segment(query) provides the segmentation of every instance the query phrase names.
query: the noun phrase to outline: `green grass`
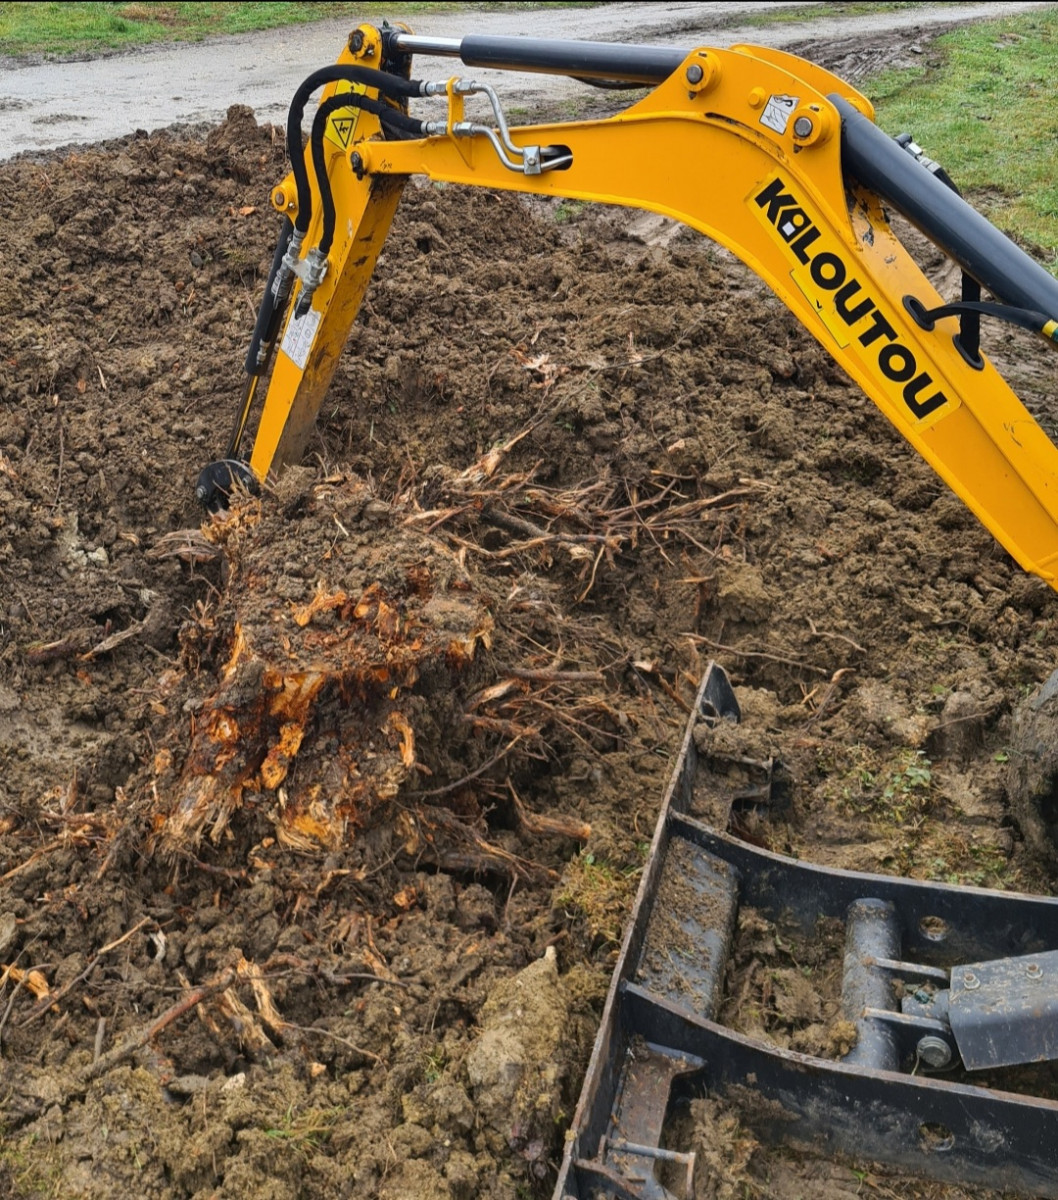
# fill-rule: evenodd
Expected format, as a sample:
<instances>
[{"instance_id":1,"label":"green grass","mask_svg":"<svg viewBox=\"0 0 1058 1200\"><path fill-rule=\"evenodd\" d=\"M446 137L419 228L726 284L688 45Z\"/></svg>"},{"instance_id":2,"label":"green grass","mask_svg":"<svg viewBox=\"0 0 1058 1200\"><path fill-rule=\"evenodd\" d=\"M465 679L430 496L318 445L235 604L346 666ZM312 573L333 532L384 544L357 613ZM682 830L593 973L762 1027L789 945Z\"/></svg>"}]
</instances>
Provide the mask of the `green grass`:
<instances>
[{"instance_id":1,"label":"green grass","mask_svg":"<svg viewBox=\"0 0 1058 1200\"><path fill-rule=\"evenodd\" d=\"M331 18L347 18L351 25L363 19L471 9L574 7L592 7L592 3L571 4L549 3L419 3L289 2L235 3L185 2L113 3L97 2L43 3L14 2L0 4L0 56L63 56L119 50L165 41L192 41L215 35L235 34Z\"/></svg>"},{"instance_id":2,"label":"green grass","mask_svg":"<svg viewBox=\"0 0 1058 1200\"><path fill-rule=\"evenodd\" d=\"M942 36L926 50L927 63L911 70L886 72L863 88L877 105L877 122L890 134L909 131L928 156L940 162L971 201L997 225L1042 250L1053 271L1058 264L1058 111L1055 102L1055 81L1058 76L1058 10L1050 8L1003 20L966 26Z\"/></svg>"}]
</instances>

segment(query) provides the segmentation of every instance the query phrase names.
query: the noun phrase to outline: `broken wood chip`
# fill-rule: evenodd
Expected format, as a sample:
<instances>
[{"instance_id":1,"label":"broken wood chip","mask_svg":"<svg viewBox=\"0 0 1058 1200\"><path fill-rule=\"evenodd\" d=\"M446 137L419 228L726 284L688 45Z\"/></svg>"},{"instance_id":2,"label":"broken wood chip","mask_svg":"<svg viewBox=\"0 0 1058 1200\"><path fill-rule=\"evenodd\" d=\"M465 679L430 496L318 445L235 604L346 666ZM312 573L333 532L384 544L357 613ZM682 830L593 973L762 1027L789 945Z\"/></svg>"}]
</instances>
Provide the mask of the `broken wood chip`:
<instances>
[{"instance_id":1,"label":"broken wood chip","mask_svg":"<svg viewBox=\"0 0 1058 1200\"><path fill-rule=\"evenodd\" d=\"M307 626L317 614L342 608L347 604L348 598L344 591L340 590L328 594L323 588L318 588L312 600L307 605L294 607L292 615L295 623L301 628Z\"/></svg>"},{"instance_id":2,"label":"broken wood chip","mask_svg":"<svg viewBox=\"0 0 1058 1200\"><path fill-rule=\"evenodd\" d=\"M126 628L105 638L82 655L82 661L90 661L98 655L106 653L143 632L147 625L147 618L134 623Z\"/></svg>"},{"instance_id":3,"label":"broken wood chip","mask_svg":"<svg viewBox=\"0 0 1058 1200\"><path fill-rule=\"evenodd\" d=\"M574 817L539 814L528 810L515 790L513 785L508 779L507 784L519 823L525 832L532 835L559 836L585 842L591 837L591 825Z\"/></svg>"},{"instance_id":4,"label":"broken wood chip","mask_svg":"<svg viewBox=\"0 0 1058 1200\"><path fill-rule=\"evenodd\" d=\"M394 711L389 714L387 721L388 726L399 734L399 747L402 764L409 769L415 764L415 741L413 728L403 714L398 711Z\"/></svg>"},{"instance_id":5,"label":"broken wood chip","mask_svg":"<svg viewBox=\"0 0 1058 1200\"><path fill-rule=\"evenodd\" d=\"M505 698L516 692L524 694L529 690L528 685L520 679L510 678L482 689L473 695L464 706L464 712L472 713L482 706Z\"/></svg>"},{"instance_id":6,"label":"broken wood chip","mask_svg":"<svg viewBox=\"0 0 1058 1200\"><path fill-rule=\"evenodd\" d=\"M0 976L0 988L9 980L23 986L38 1000L46 998L50 995L50 987L43 973L37 969L32 969L25 971L12 964L3 966L3 972Z\"/></svg>"},{"instance_id":7,"label":"broken wood chip","mask_svg":"<svg viewBox=\"0 0 1058 1200\"><path fill-rule=\"evenodd\" d=\"M22 654L28 665L41 665L46 663L75 657L83 653L91 645L92 635L90 631L82 629L73 632L58 640L46 643L36 642L26 646Z\"/></svg>"}]
</instances>

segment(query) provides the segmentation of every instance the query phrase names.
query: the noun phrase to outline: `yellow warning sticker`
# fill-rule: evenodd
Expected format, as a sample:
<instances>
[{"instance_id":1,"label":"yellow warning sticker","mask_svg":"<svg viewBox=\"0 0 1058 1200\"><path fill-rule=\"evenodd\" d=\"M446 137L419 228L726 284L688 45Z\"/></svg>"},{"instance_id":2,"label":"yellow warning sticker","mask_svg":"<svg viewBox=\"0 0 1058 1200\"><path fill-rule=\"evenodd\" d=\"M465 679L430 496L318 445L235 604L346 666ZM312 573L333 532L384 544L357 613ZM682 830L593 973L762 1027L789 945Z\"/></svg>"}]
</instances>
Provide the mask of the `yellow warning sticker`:
<instances>
[{"instance_id":1,"label":"yellow warning sticker","mask_svg":"<svg viewBox=\"0 0 1058 1200\"><path fill-rule=\"evenodd\" d=\"M343 150L347 150L352 142L361 110L355 107L340 109L333 113L329 119L325 133L326 138ZM345 92L351 92L363 95L366 91L365 85L352 83L343 80L338 82L335 89L335 95Z\"/></svg>"}]
</instances>

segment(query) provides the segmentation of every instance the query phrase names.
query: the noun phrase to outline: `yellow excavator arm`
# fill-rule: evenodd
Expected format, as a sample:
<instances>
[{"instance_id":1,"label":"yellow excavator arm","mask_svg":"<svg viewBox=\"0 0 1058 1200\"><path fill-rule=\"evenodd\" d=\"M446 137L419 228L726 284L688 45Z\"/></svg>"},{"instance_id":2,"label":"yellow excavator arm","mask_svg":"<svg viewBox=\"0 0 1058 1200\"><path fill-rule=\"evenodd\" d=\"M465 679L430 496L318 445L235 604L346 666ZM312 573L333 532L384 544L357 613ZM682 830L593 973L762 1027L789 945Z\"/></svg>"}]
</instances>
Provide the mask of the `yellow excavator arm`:
<instances>
[{"instance_id":1,"label":"yellow excavator arm","mask_svg":"<svg viewBox=\"0 0 1058 1200\"><path fill-rule=\"evenodd\" d=\"M1058 451L979 348L980 317L1005 319L1058 342L1058 282L963 201L940 170L907 138L891 139L876 127L870 102L833 74L793 56L757 46L691 50L516 38L419 39L406 31L361 25L338 60L305 80L291 107L288 137L293 171L271 194L284 225L247 361L248 381L226 456L200 475L198 498L216 508L237 482L251 487L301 456L358 310L405 184L412 177L637 207L673 217L729 248L763 279L1021 565L1058 588ZM410 78L413 53L458 56L467 65L558 73L654 87L645 97L609 119L509 128L494 90L467 78L422 83ZM963 300L946 305L890 228L884 205L902 212L963 269ZM272 370L248 461L239 455L260 379ZM308 146L302 151L302 114L309 95L324 86ZM464 104L471 95L492 111L485 124L467 119ZM430 119L409 115L410 102L422 97Z\"/></svg>"}]
</instances>

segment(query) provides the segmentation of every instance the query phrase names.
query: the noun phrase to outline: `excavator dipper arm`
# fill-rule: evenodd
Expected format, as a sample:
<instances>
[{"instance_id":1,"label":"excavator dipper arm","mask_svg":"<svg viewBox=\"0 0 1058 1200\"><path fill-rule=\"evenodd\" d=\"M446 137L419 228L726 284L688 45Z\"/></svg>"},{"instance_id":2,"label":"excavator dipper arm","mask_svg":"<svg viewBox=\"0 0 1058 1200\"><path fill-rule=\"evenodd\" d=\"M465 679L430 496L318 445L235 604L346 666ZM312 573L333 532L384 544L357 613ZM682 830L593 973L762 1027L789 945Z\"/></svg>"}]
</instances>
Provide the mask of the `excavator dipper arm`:
<instances>
[{"instance_id":1,"label":"excavator dipper arm","mask_svg":"<svg viewBox=\"0 0 1058 1200\"><path fill-rule=\"evenodd\" d=\"M301 456L359 307L405 184L410 177L631 206L673 217L730 249L770 287L1022 566L1058 587L1058 451L978 346L979 317L998 316L1058 341L1058 282L964 202L914 144L879 131L869 101L831 73L794 56L757 46L691 50L507 38L430 39L364 25L355 30L337 65L310 77L326 85L304 158L272 193L273 206L287 219L248 360L249 384L225 461L233 477L259 481ZM645 97L610 119L508 128L494 90L468 79L421 84L408 78L412 52L459 55L465 63L657 84ZM891 230L883 204L901 211L964 270L963 302L946 305ZM257 381L275 357L247 469L238 452ZM290 145L299 149L305 89L291 110ZM408 116L408 100L433 96L431 119ZM215 503L216 464L203 473L199 496ZM484 123L466 119L469 98L491 113ZM996 302L980 303L982 285Z\"/></svg>"}]
</instances>

